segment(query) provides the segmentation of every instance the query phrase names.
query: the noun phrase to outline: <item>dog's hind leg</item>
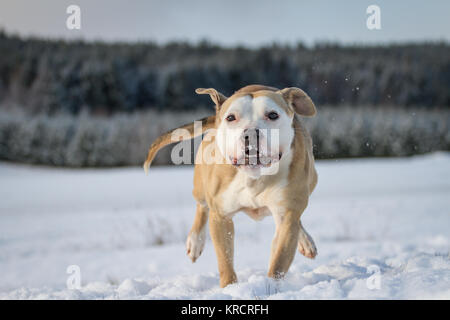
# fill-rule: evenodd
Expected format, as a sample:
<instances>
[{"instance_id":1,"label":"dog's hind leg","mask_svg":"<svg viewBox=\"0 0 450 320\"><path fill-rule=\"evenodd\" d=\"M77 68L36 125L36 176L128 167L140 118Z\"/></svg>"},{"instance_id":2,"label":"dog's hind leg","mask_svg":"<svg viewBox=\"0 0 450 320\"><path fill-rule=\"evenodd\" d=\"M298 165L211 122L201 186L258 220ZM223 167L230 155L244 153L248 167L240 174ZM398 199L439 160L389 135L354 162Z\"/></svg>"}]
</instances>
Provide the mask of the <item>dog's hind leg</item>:
<instances>
[{"instance_id":1,"label":"dog's hind leg","mask_svg":"<svg viewBox=\"0 0 450 320\"><path fill-rule=\"evenodd\" d=\"M312 238L306 231L300 221L300 228L298 240L298 251L303 255L308 258L314 259L317 254L317 250L314 242Z\"/></svg>"},{"instance_id":2,"label":"dog's hind leg","mask_svg":"<svg viewBox=\"0 0 450 320\"><path fill-rule=\"evenodd\" d=\"M205 228L208 218L208 208L198 203L195 217L194 222L187 238L186 245L187 254L194 263L202 252L204 248L206 237L206 232Z\"/></svg>"}]
</instances>

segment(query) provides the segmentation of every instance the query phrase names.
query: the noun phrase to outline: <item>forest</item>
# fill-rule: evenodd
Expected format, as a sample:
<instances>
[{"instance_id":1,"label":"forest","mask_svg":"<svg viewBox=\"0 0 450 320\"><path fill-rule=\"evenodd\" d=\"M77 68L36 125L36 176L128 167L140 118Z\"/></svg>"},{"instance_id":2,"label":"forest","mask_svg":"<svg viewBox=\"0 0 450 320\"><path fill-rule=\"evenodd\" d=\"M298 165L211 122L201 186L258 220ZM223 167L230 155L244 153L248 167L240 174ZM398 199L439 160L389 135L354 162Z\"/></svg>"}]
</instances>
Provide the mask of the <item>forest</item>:
<instances>
[{"instance_id":1,"label":"forest","mask_svg":"<svg viewBox=\"0 0 450 320\"><path fill-rule=\"evenodd\" d=\"M33 38L24 38L0 32L0 159L23 162L75 167L136 165L141 163L152 140L165 131L214 112L209 98L194 94L197 87L214 87L227 96L246 84L259 83L281 88L295 86L307 92L315 103L318 111L317 118L304 120L313 135L315 156L321 158L410 155L438 150L450 150L450 46L446 43L397 44L373 46L342 45L330 43L291 46L275 44L261 48L223 47L207 41L194 44L181 42L159 45L150 42L134 43L116 43L52 40ZM170 164L170 150L165 150L155 163Z\"/></svg>"}]
</instances>

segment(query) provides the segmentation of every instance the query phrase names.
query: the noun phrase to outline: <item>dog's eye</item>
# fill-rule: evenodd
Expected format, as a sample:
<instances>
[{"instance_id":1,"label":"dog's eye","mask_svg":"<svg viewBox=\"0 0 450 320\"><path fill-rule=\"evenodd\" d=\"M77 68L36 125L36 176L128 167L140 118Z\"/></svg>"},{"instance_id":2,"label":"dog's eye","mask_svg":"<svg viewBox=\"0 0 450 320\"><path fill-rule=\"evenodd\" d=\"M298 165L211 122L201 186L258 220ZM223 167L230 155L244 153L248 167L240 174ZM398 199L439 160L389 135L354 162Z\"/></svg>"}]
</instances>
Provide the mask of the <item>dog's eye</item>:
<instances>
[{"instance_id":1,"label":"dog's eye","mask_svg":"<svg viewBox=\"0 0 450 320\"><path fill-rule=\"evenodd\" d=\"M236 120L236 118L234 114L231 114L227 116L226 119L227 121L231 122L235 120Z\"/></svg>"},{"instance_id":2,"label":"dog's eye","mask_svg":"<svg viewBox=\"0 0 450 320\"><path fill-rule=\"evenodd\" d=\"M279 118L279 115L275 112L271 112L267 114L267 117L271 120L275 120Z\"/></svg>"}]
</instances>

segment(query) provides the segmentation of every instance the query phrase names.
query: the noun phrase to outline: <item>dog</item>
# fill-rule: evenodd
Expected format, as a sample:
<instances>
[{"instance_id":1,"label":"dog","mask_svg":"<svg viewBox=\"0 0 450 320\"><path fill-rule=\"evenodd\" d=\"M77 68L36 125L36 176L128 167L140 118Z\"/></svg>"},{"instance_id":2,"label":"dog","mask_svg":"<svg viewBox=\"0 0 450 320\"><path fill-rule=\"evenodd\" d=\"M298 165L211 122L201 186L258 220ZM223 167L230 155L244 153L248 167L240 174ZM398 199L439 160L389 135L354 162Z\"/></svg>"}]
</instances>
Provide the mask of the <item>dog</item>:
<instances>
[{"instance_id":1,"label":"dog","mask_svg":"<svg viewBox=\"0 0 450 320\"><path fill-rule=\"evenodd\" d=\"M197 203L195 218L186 242L187 254L194 263L203 251L206 235L206 224L209 217L209 230L217 257L221 288L238 281L233 265L234 235L233 215L241 211L257 221L272 214L276 227L276 231L272 241L268 276L277 279L282 279L288 270L294 258L296 249L306 257L313 258L318 254L314 241L301 224L300 217L307 206L309 197L317 184L318 176L315 169L311 137L300 120L301 117L313 117L316 113L316 108L309 96L303 90L294 87L282 89L260 85L250 85L242 88L228 98L213 88L206 89L200 88L196 90L196 94L208 94L215 104L216 114L201 120L202 130L194 130L194 125L190 124L173 130L157 138L150 148L144 166L146 172L159 149L174 142L172 138L175 130L182 129L190 132L190 138L205 134L195 158L193 195ZM267 147L271 131L278 133L278 145L274 148ZM203 158L206 149L214 150L210 153L219 161L206 164Z\"/></svg>"}]
</instances>

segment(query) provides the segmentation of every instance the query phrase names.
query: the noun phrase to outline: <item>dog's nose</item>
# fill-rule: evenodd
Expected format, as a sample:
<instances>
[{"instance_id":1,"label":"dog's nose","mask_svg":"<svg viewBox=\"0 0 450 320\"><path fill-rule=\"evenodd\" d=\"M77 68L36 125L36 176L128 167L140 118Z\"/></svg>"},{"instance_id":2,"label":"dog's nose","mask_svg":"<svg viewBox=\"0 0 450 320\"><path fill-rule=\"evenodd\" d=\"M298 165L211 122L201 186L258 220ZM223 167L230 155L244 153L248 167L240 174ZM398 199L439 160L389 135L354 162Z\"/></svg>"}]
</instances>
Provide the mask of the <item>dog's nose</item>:
<instances>
[{"instance_id":1,"label":"dog's nose","mask_svg":"<svg viewBox=\"0 0 450 320\"><path fill-rule=\"evenodd\" d=\"M244 143L245 147L244 151L247 156L257 155L258 151L259 140L260 134L259 129L255 128L244 129L242 136L242 139Z\"/></svg>"},{"instance_id":2,"label":"dog's nose","mask_svg":"<svg viewBox=\"0 0 450 320\"><path fill-rule=\"evenodd\" d=\"M250 129L245 129L243 132L243 138L246 142L255 143L256 143L260 133L258 128L248 128Z\"/></svg>"}]
</instances>

